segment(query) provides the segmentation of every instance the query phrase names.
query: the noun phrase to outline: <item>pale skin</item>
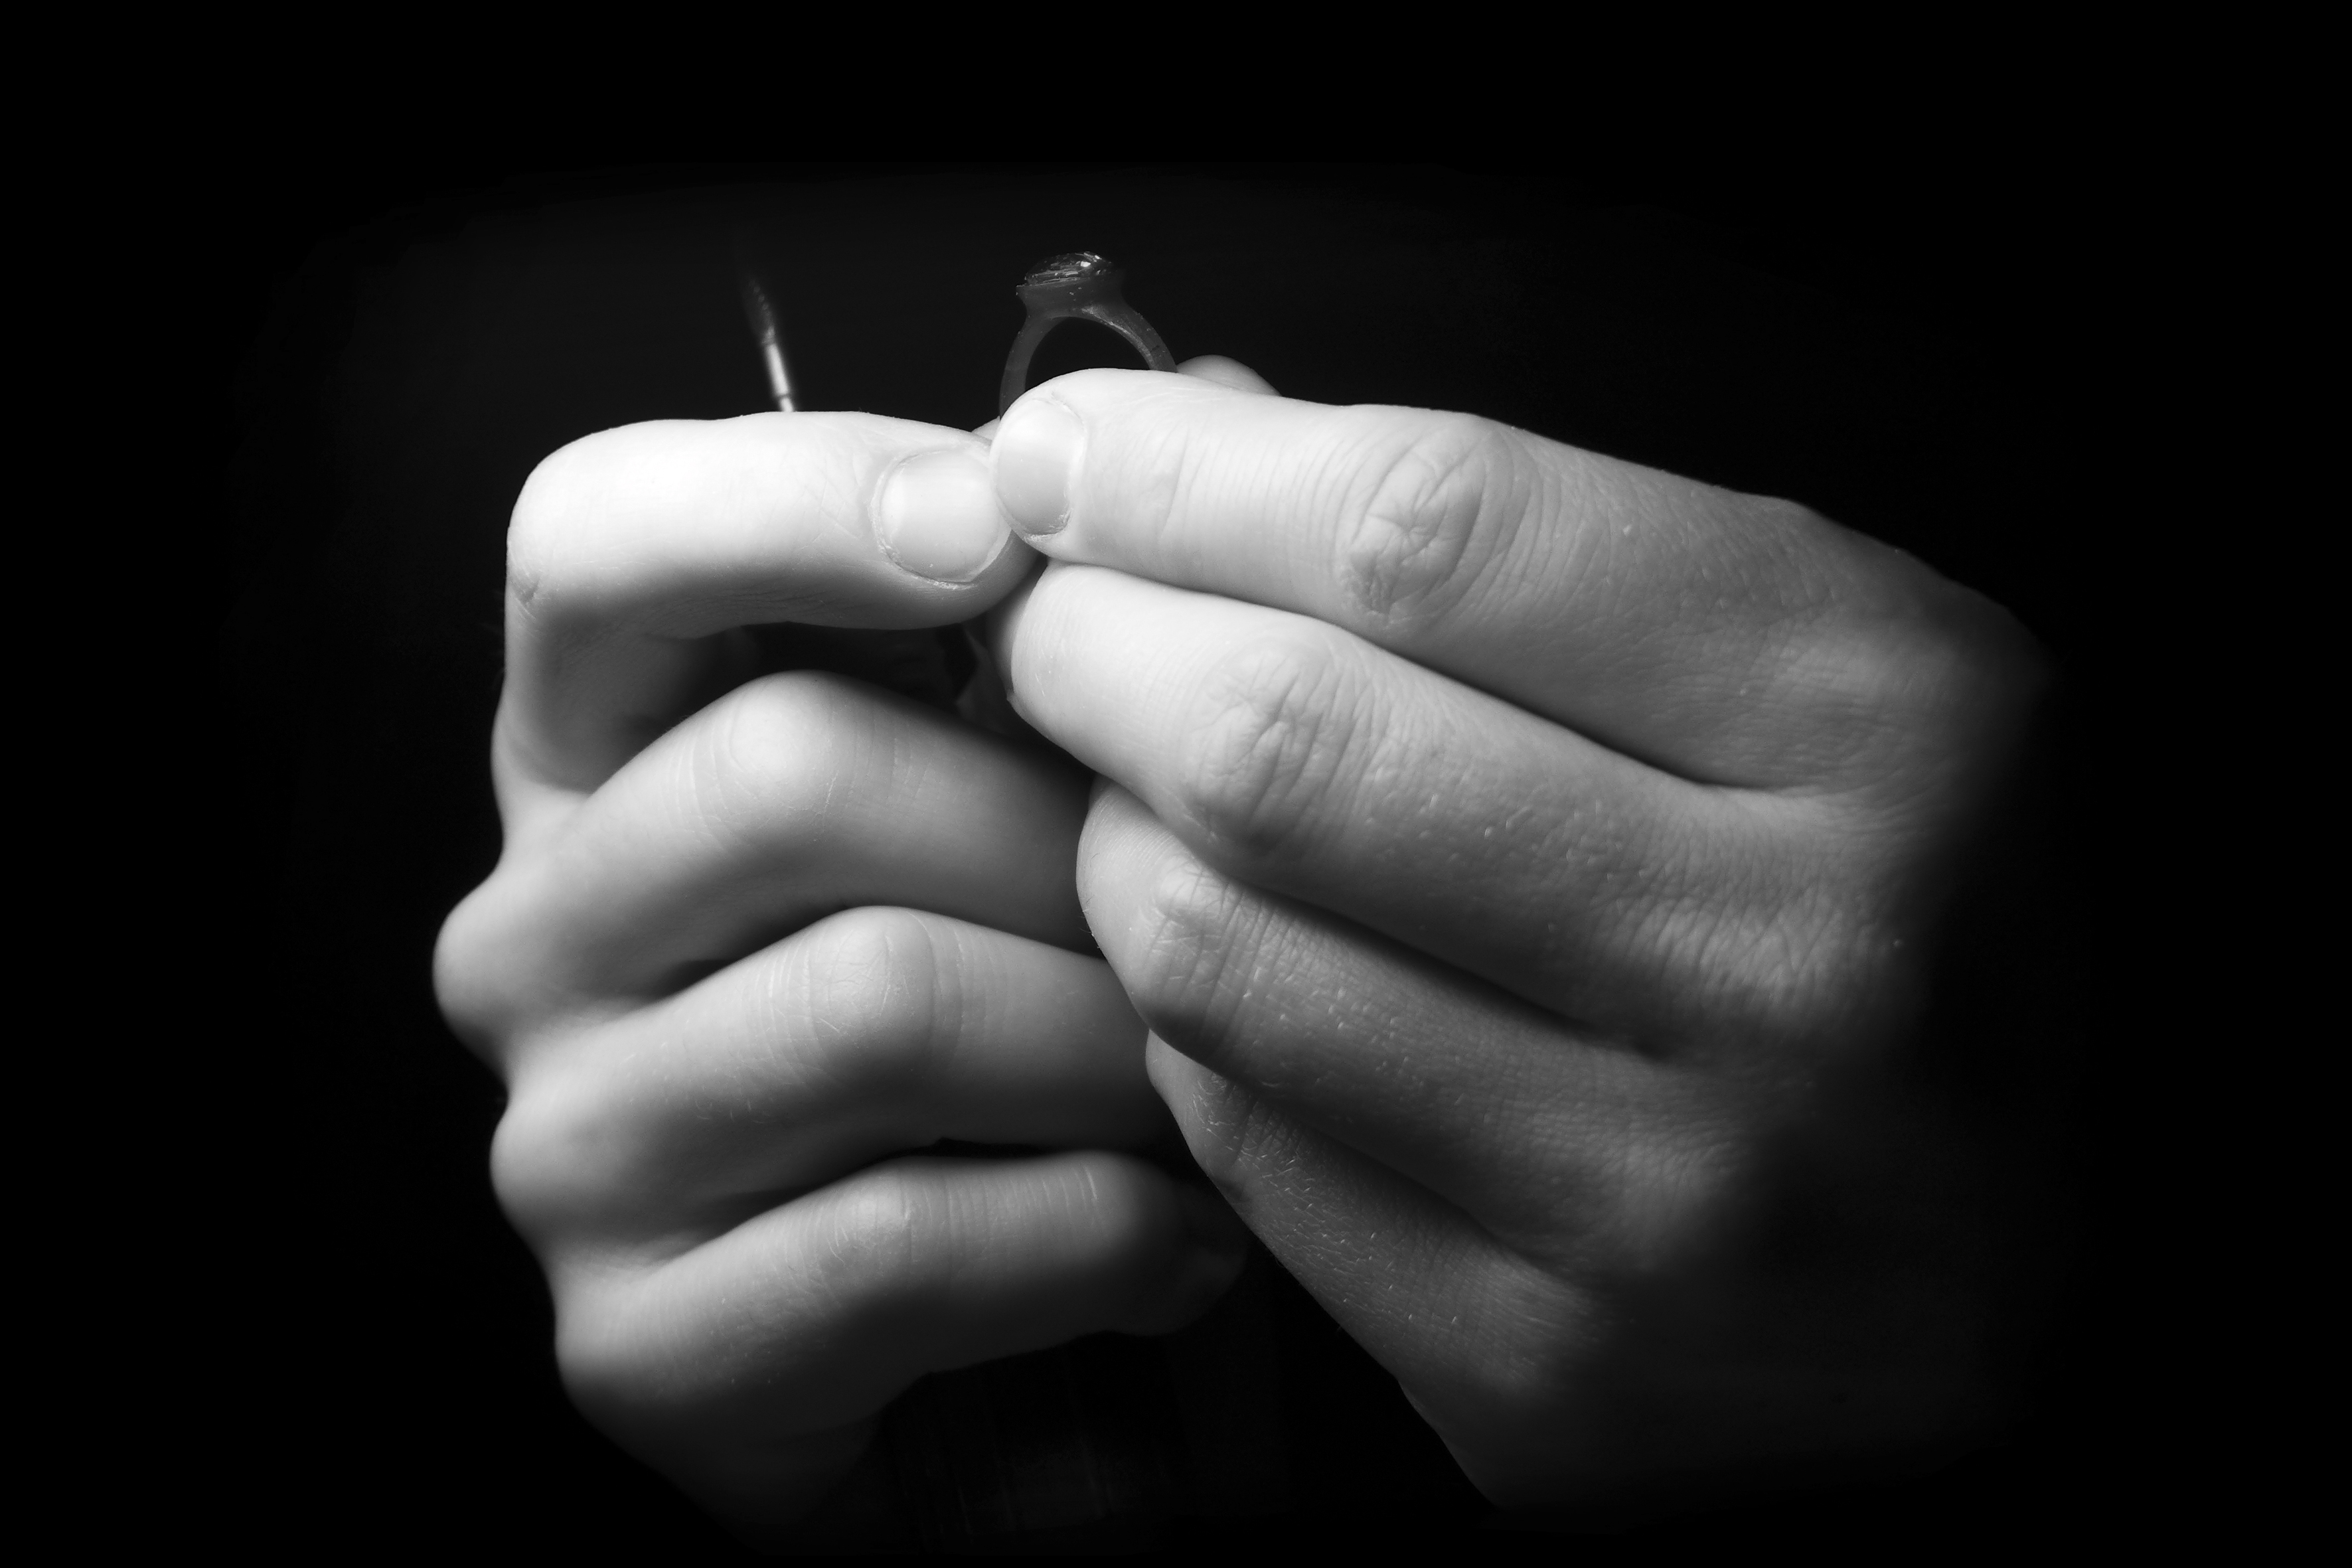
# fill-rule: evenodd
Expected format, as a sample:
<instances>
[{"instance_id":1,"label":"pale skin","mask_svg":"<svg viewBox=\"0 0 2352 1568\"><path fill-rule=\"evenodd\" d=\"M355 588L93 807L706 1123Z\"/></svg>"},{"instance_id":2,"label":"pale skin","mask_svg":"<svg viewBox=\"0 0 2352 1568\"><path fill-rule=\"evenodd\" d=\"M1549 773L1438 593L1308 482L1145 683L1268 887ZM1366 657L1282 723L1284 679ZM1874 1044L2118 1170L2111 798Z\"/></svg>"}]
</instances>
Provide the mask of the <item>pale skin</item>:
<instances>
[{"instance_id":1,"label":"pale skin","mask_svg":"<svg viewBox=\"0 0 2352 1568\"><path fill-rule=\"evenodd\" d=\"M1976 1322L1935 1176L1936 1115L1888 1089L1916 1021L1934 920L2042 684L2034 647L2002 611L1911 559L1785 502L1727 492L1455 414L1288 402L1229 360L1170 375L1093 370L1047 384L978 436L867 415L803 415L629 426L565 447L525 486L509 537L509 677L492 744L506 852L444 929L436 975L447 1015L509 1086L492 1163L499 1197L549 1273L566 1383L589 1418L753 1541L784 1540L862 1452L882 1406L920 1375L1102 1331L1166 1332L1214 1302L1254 1233L1402 1385L1481 1491L1505 1508L1553 1509L1668 1476L1734 1475L1936 1438L1972 1418ZM985 616L1002 687L1047 747L821 674L744 677L744 624L929 626ZM1048 1150L990 1162L912 1153L942 1138ZM1171 1122L1223 1204L1154 1159Z\"/></svg>"}]
</instances>

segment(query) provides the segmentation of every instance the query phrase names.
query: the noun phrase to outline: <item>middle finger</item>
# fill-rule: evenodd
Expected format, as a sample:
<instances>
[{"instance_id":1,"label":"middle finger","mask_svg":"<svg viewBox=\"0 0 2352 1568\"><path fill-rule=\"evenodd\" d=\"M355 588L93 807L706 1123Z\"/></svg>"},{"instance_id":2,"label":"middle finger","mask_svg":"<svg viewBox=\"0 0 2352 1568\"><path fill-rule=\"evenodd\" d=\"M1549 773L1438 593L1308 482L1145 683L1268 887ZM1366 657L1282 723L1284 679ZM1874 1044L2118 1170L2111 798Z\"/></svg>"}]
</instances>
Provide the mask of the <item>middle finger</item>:
<instances>
[{"instance_id":1,"label":"middle finger","mask_svg":"<svg viewBox=\"0 0 2352 1568\"><path fill-rule=\"evenodd\" d=\"M443 977L477 1016L517 1026L673 994L710 971L843 909L878 904L924 910L1082 952L1091 948L1069 876L1085 807L1083 774L1039 748L1020 746L877 689L830 676L794 672L742 687L662 737L598 790L550 840L514 853L451 920L465 940L444 942L444 953L467 954L467 973Z\"/></svg>"},{"instance_id":2,"label":"middle finger","mask_svg":"<svg viewBox=\"0 0 2352 1568\"><path fill-rule=\"evenodd\" d=\"M1005 607L997 638L1016 708L1039 731L1133 793L1211 864L1239 879L1339 913L1604 1032L1647 1039L1727 1016L1773 1020L1838 911L1806 902L1831 897L1826 878L1794 897L1767 872L1778 847L1808 822L1804 803L1710 788L1662 773L1307 616L1164 586L1099 568L1056 564Z\"/></svg>"}]
</instances>

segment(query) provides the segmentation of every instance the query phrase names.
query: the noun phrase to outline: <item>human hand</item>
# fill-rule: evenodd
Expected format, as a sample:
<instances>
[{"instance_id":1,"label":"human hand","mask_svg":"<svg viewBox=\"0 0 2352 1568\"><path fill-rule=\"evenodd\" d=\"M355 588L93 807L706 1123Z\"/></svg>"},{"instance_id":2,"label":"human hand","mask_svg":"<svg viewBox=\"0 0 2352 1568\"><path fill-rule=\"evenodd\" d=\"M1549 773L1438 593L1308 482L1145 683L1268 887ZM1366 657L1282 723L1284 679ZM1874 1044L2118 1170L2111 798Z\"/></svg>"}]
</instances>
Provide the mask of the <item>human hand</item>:
<instances>
[{"instance_id":1,"label":"human hand","mask_svg":"<svg viewBox=\"0 0 2352 1568\"><path fill-rule=\"evenodd\" d=\"M1231 1281L1245 1238L1222 1205L1135 1154L1168 1128L1141 1066L1142 1027L1087 938L1072 882L1087 779L1065 760L857 683L805 672L751 679L746 625L780 621L882 628L951 624L993 605L1036 563L1005 537L979 437L902 421L848 415L773 416L635 426L581 440L541 463L517 502L509 538L509 665L492 748L506 845L497 869L447 920L436 959L445 1012L509 1089L492 1157L498 1195L549 1274L564 1383L592 1421L753 1540L776 1540L847 1470L887 1400L924 1373L1013 1354L1101 1330L1156 1332L1186 1321ZM917 1152L942 1139L1046 1149L1033 1157L974 1160Z\"/></svg>"},{"instance_id":2,"label":"human hand","mask_svg":"<svg viewBox=\"0 0 2352 1568\"><path fill-rule=\"evenodd\" d=\"M1034 390L1009 412L992 448L998 493L1026 540L1056 563L997 614L994 643L1019 713L1103 776L1078 854L1079 891L1094 937L1152 1030L1149 1070L1198 1158L1257 1235L1400 1383L1483 1492L1508 1508L1545 1509L1692 1475L1717 1483L1936 1441L1967 1424L1980 1386L1984 1292L1968 1186L1938 1113L1902 1087L1938 910L2011 757L2041 681L2037 651L2003 612L1906 556L1787 503L1727 492L1455 414L1316 405L1140 373L1087 371Z\"/></svg>"}]
</instances>

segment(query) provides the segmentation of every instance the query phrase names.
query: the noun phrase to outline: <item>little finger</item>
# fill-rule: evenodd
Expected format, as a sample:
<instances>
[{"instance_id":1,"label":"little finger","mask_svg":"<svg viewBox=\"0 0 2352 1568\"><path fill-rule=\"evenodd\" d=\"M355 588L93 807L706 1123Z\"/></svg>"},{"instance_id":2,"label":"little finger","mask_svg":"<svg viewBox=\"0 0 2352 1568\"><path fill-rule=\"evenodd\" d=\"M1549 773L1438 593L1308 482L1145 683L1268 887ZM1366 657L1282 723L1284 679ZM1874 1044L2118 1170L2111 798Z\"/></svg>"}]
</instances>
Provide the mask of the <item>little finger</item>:
<instances>
[{"instance_id":1,"label":"little finger","mask_svg":"<svg viewBox=\"0 0 2352 1568\"><path fill-rule=\"evenodd\" d=\"M1238 1272L1245 1237L1221 1205L1131 1156L1093 1151L996 1163L912 1157L878 1165L754 1217L703 1246L649 1268L598 1248L552 1258L558 1309L557 1356L574 1399L592 1418L640 1452L688 1441L748 1447L837 1429L866 1418L921 1374L1041 1349L1091 1331L1164 1332L1196 1316Z\"/></svg>"}]
</instances>

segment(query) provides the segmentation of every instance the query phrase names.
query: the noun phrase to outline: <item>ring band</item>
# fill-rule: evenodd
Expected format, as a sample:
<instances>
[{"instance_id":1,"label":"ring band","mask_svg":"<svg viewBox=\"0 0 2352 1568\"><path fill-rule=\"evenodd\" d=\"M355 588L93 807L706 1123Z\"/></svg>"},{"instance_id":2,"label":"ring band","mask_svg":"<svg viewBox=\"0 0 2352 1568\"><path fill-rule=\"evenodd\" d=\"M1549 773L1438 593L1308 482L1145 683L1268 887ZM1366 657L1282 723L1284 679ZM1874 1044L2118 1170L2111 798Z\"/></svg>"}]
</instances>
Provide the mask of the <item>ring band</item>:
<instances>
[{"instance_id":1,"label":"ring band","mask_svg":"<svg viewBox=\"0 0 2352 1568\"><path fill-rule=\"evenodd\" d=\"M1067 319L1086 319L1116 331L1136 350L1150 371L1173 372L1177 365L1163 341L1146 319L1125 301L1119 290L1124 270L1094 253L1073 253L1050 258L1033 268L1015 290L1028 315L1010 351L1000 386L999 415L1005 413L1024 390L1030 364L1040 343L1055 325Z\"/></svg>"}]
</instances>

